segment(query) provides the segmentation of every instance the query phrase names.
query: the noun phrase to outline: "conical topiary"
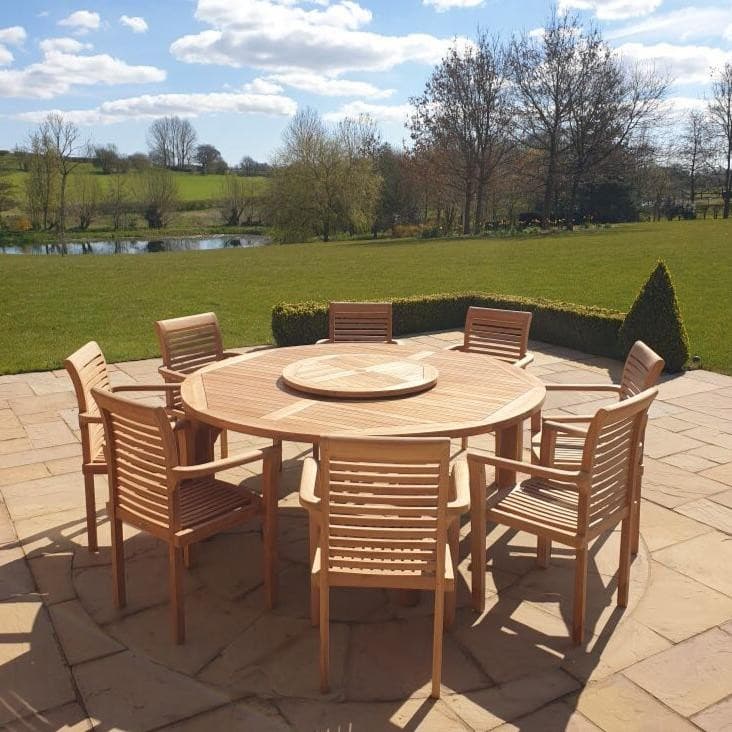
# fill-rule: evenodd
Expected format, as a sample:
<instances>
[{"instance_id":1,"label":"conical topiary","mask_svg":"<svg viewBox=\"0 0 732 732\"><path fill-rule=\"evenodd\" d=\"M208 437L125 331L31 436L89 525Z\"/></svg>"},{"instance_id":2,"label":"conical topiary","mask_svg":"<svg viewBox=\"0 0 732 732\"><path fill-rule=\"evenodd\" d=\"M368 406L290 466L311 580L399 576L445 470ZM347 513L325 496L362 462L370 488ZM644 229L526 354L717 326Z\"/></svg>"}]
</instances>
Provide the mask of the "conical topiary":
<instances>
[{"instance_id":1,"label":"conical topiary","mask_svg":"<svg viewBox=\"0 0 732 732\"><path fill-rule=\"evenodd\" d=\"M659 260L656 268L643 286L626 316L619 333L625 354L636 340L642 340L662 357L665 361L667 371L674 372L682 370L689 357L688 337L683 323L670 274L664 262Z\"/></svg>"}]
</instances>

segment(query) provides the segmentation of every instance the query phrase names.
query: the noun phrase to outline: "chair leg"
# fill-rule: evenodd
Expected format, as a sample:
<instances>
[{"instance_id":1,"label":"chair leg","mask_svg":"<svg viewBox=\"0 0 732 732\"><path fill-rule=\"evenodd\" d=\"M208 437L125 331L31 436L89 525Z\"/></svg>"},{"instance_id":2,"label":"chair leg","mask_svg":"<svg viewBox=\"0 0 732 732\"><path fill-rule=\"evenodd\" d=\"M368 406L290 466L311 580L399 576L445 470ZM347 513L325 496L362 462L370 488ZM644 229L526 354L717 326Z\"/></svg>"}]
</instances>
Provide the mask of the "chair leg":
<instances>
[{"instance_id":1,"label":"chair leg","mask_svg":"<svg viewBox=\"0 0 732 732\"><path fill-rule=\"evenodd\" d=\"M173 641L178 644L182 644L185 639L185 625L184 608L183 585L183 549L170 544L169 547L169 590Z\"/></svg>"},{"instance_id":2,"label":"chair leg","mask_svg":"<svg viewBox=\"0 0 732 732\"><path fill-rule=\"evenodd\" d=\"M631 554L634 558L638 554L640 537L640 521L641 499L641 483L644 466L640 465L637 471L636 477L633 488L633 499L631 503Z\"/></svg>"},{"instance_id":3,"label":"chair leg","mask_svg":"<svg viewBox=\"0 0 732 732\"><path fill-rule=\"evenodd\" d=\"M278 558L277 553L278 525L278 482L280 460L278 451L277 456L265 458L263 469L264 475L263 497L264 501L263 533L264 577L266 604L267 608L271 609L276 605L277 599Z\"/></svg>"},{"instance_id":4,"label":"chair leg","mask_svg":"<svg viewBox=\"0 0 732 732\"><path fill-rule=\"evenodd\" d=\"M628 603L630 573L633 532L631 517L629 516L622 522L621 527L620 553L619 562L618 585L618 595L617 606L625 608Z\"/></svg>"},{"instance_id":5,"label":"chair leg","mask_svg":"<svg viewBox=\"0 0 732 732\"><path fill-rule=\"evenodd\" d=\"M470 463L470 485L471 503L470 513L471 527L471 588L473 609L482 613L485 609L485 556L486 522L485 496L486 492L485 479L485 472L482 466Z\"/></svg>"},{"instance_id":6,"label":"chair leg","mask_svg":"<svg viewBox=\"0 0 732 732\"><path fill-rule=\"evenodd\" d=\"M86 517L88 548L89 552L98 552L98 544L96 520L96 511L95 490L94 475L91 473L84 473L85 502L86 506Z\"/></svg>"},{"instance_id":7,"label":"chair leg","mask_svg":"<svg viewBox=\"0 0 732 732\"><path fill-rule=\"evenodd\" d=\"M311 625L314 627L318 625L319 621L320 590L311 573L310 575L310 607ZM309 513L309 567L312 568L316 552L319 542L319 527L317 522Z\"/></svg>"},{"instance_id":8,"label":"chair leg","mask_svg":"<svg viewBox=\"0 0 732 732\"><path fill-rule=\"evenodd\" d=\"M584 638L586 603L587 579L588 557L588 548L585 546L576 550L575 567L574 599L573 618L572 640L575 645L582 645Z\"/></svg>"},{"instance_id":9,"label":"chair leg","mask_svg":"<svg viewBox=\"0 0 732 732\"><path fill-rule=\"evenodd\" d=\"M445 628L450 628L455 619L456 611L457 589L457 567L459 563L459 534L460 526L459 519L455 519L448 527L448 540L453 566L453 572L455 580L452 590L445 592L445 611L444 622Z\"/></svg>"},{"instance_id":10,"label":"chair leg","mask_svg":"<svg viewBox=\"0 0 732 732\"><path fill-rule=\"evenodd\" d=\"M323 579L323 574L321 573L319 581L319 602L320 606L319 611L320 635L320 688L322 693L327 693L329 689L329 588L327 584Z\"/></svg>"},{"instance_id":11,"label":"chair leg","mask_svg":"<svg viewBox=\"0 0 732 732\"><path fill-rule=\"evenodd\" d=\"M552 543L550 539L538 536L537 539L537 565L541 568L546 568L550 565Z\"/></svg>"},{"instance_id":12,"label":"chair leg","mask_svg":"<svg viewBox=\"0 0 732 732\"><path fill-rule=\"evenodd\" d=\"M115 608L123 608L126 604L126 591L124 557L124 546L123 525L121 520L115 518L114 513L110 519L111 525L111 543L113 587L113 597Z\"/></svg>"},{"instance_id":13,"label":"chair leg","mask_svg":"<svg viewBox=\"0 0 732 732\"><path fill-rule=\"evenodd\" d=\"M228 431L224 429L220 434L220 447L221 457L224 458L228 457Z\"/></svg>"},{"instance_id":14,"label":"chair leg","mask_svg":"<svg viewBox=\"0 0 732 732\"><path fill-rule=\"evenodd\" d=\"M467 450L468 448L468 437L463 437L461 440L461 447L463 451Z\"/></svg>"},{"instance_id":15,"label":"chair leg","mask_svg":"<svg viewBox=\"0 0 732 732\"><path fill-rule=\"evenodd\" d=\"M183 547L183 559L185 568L188 570L191 568L193 562L192 557L192 545L189 544Z\"/></svg>"},{"instance_id":16,"label":"chair leg","mask_svg":"<svg viewBox=\"0 0 732 732\"><path fill-rule=\"evenodd\" d=\"M431 698L440 699L443 640L443 632L445 601L445 592L438 589L435 593L434 622L433 631L432 685Z\"/></svg>"},{"instance_id":17,"label":"chair leg","mask_svg":"<svg viewBox=\"0 0 732 732\"><path fill-rule=\"evenodd\" d=\"M316 461L319 460L319 446L318 442L313 444L312 452L312 456Z\"/></svg>"}]
</instances>

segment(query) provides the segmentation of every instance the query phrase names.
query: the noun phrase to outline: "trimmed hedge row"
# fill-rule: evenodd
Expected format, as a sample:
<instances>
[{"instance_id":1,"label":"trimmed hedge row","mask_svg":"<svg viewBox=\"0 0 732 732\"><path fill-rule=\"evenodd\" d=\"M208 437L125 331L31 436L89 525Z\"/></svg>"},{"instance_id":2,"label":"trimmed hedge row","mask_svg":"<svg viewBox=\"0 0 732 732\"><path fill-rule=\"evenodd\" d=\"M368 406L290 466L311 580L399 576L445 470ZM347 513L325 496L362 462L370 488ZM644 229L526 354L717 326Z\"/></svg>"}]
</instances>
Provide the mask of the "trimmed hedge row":
<instances>
[{"instance_id":1,"label":"trimmed hedge row","mask_svg":"<svg viewBox=\"0 0 732 732\"><path fill-rule=\"evenodd\" d=\"M424 332L463 328L467 310L471 305L504 309L532 311L531 338L593 354L617 358L624 358L624 350L619 334L625 315L619 312L605 309L543 300L504 296L477 292L451 293L393 299L393 331L395 336ZM278 346L305 345L328 336L328 303L310 302L276 304L272 312L272 332Z\"/></svg>"}]
</instances>

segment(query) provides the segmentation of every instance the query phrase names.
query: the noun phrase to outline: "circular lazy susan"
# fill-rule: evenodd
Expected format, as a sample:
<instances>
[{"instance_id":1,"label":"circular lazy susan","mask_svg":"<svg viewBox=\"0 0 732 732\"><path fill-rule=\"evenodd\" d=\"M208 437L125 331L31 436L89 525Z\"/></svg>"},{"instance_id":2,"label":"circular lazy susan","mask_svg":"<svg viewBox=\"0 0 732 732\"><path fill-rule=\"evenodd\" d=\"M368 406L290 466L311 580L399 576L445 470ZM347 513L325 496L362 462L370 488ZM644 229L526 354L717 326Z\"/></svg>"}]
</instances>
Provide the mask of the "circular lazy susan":
<instances>
[{"instance_id":1,"label":"circular lazy susan","mask_svg":"<svg viewBox=\"0 0 732 732\"><path fill-rule=\"evenodd\" d=\"M352 353L327 355L304 359L290 364L283 369L282 378L285 384L298 391L321 396L349 399L363 399L402 396L422 392L435 385L439 372L435 367L417 360L384 354Z\"/></svg>"}]
</instances>

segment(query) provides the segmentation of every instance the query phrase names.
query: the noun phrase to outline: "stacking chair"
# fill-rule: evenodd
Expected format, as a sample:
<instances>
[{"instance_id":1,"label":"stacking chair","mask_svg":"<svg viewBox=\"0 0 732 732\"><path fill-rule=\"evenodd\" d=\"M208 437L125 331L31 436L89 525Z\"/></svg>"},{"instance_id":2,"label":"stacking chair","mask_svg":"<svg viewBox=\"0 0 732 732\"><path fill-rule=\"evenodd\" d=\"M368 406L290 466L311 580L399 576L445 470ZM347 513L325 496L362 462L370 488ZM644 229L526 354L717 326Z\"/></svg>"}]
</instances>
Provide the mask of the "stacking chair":
<instances>
[{"instance_id":1,"label":"stacking chair","mask_svg":"<svg viewBox=\"0 0 732 732\"><path fill-rule=\"evenodd\" d=\"M328 338L317 342L322 343L330 342L334 343L349 342L374 343L399 343L392 338L392 303L330 302L329 307L329 333Z\"/></svg>"},{"instance_id":2,"label":"stacking chair","mask_svg":"<svg viewBox=\"0 0 732 732\"><path fill-rule=\"evenodd\" d=\"M448 350L485 354L525 369L534 359L534 355L528 352L528 340L532 316L530 311L517 311L470 306L467 311L463 344L454 345ZM462 442L463 451L468 448L468 437L463 437Z\"/></svg>"},{"instance_id":3,"label":"stacking chair","mask_svg":"<svg viewBox=\"0 0 732 732\"><path fill-rule=\"evenodd\" d=\"M155 536L169 545L169 585L173 638L177 644L185 640L183 576L184 552L191 544L255 519L262 522L264 548L264 582L267 607L272 608L276 600L276 562L278 451L273 446L199 465L186 466L181 464L176 438L165 408L147 406L114 395L103 389L93 388L92 394L100 410L104 426L108 457L112 540L113 595L116 608L123 607L126 601L123 536L123 524L128 524ZM217 472L263 459L263 489L261 497L245 488L215 478Z\"/></svg>"},{"instance_id":4,"label":"stacking chair","mask_svg":"<svg viewBox=\"0 0 732 732\"><path fill-rule=\"evenodd\" d=\"M219 324L214 312L200 314L157 321L155 326L160 345L163 364L158 370L166 383L180 384L187 375L213 362L240 355L234 352L224 352ZM168 392L168 406L182 411L183 407L179 388ZM221 454L224 458L228 453L228 440L226 431L221 432Z\"/></svg>"},{"instance_id":5,"label":"stacking chair","mask_svg":"<svg viewBox=\"0 0 732 732\"><path fill-rule=\"evenodd\" d=\"M641 438L649 407L659 391L653 388L599 410L591 420L585 433L566 425L566 431L585 440L578 469L570 470L473 454L467 456L470 473L471 513L472 590L474 607L481 612L484 608L485 546L486 520L535 534L539 539L559 542L575 549L575 573L572 641L580 645L584 639L588 552L588 543L617 524L622 522L618 582L618 606L627 607L632 535L631 519L635 479L640 464ZM491 484L486 498L485 465L526 474L531 478L518 484L504 487Z\"/></svg>"},{"instance_id":6,"label":"stacking chair","mask_svg":"<svg viewBox=\"0 0 732 732\"><path fill-rule=\"evenodd\" d=\"M432 681L432 696L438 698L440 694L443 625L454 619L455 597L454 565L457 561L459 517L470 506L466 462L458 462L449 472L450 444L447 438L330 438L321 442L321 462L308 457L303 467L299 501L310 513L311 595L312 622L320 625L320 680L323 693L329 689L329 592L331 587L373 587L432 590L435 594Z\"/></svg>"},{"instance_id":7,"label":"stacking chair","mask_svg":"<svg viewBox=\"0 0 732 732\"><path fill-rule=\"evenodd\" d=\"M69 356L64 362L73 384L79 409L79 422L82 450L82 472L84 477L88 546L89 552L96 552L98 548L94 475L107 474L107 465L104 449L104 433L101 416L94 400L91 395L91 389L96 388L116 392L127 391L169 393L172 387L161 384L149 385L137 384L112 387L104 355L96 342L91 341Z\"/></svg>"},{"instance_id":8,"label":"stacking chair","mask_svg":"<svg viewBox=\"0 0 732 732\"><path fill-rule=\"evenodd\" d=\"M571 470L579 468L581 462L587 423L592 419L592 415L571 415L563 414L544 416L537 414L532 419L532 461L543 465ZM622 401L656 385L664 366L664 360L642 341L636 341L626 359L620 384L545 384L547 392L610 393L617 395L618 400ZM632 554L637 555L639 543L639 526L641 486L643 467L642 461L636 474L636 484L634 488L632 528ZM540 542L538 549L539 564L546 565L551 551L551 542ZM643 449L638 453L642 459ZM644 430L640 436L644 439Z\"/></svg>"}]
</instances>

